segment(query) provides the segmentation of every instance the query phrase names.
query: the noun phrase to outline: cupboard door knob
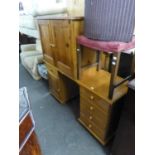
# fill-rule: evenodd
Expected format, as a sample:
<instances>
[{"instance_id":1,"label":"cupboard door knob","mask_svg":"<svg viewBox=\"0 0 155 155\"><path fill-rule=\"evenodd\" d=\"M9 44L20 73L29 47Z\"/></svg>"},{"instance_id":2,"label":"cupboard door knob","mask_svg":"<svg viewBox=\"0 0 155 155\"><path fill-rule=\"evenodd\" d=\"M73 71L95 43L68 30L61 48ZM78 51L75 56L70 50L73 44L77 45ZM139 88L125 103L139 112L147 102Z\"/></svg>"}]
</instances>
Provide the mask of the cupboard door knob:
<instances>
[{"instance_id":1,"label":"cupboard door knob","mask_svg":"<svg viewBox=\"0 0 155 155\"><path fill-rule=\"evenodd\" d=\"M90 96L90 99L93 100L94 98L94 96Z\"/></svg>"},{"instance_id":2,"label":"cupboard door knob","mask_svg":"<svg viewBox=\"0 0 155 155\"><path fill-rule=\"evenodd\" d=\"M89 119L92 120L92 118L94 117L90 116Z\"/></svg>"},{"instance_id":3,"label":"cupboard door knob","mask_svg":"<svg viewBox=\"0 0 155 155\"><path fill-rule=\"evenodd\" d=\"M55 44L50 44L51 47L55 47Z\"/></svg>"},{"instance_id":4,"label":"cupboard door knob","mask_svg":"<svg viewBox=\"0 0 155 155\"><path fill-rule=\"evenodd\" d=\"M91 106L90 109L91 110L95 109Z\"/></svg>"}]
</instances>

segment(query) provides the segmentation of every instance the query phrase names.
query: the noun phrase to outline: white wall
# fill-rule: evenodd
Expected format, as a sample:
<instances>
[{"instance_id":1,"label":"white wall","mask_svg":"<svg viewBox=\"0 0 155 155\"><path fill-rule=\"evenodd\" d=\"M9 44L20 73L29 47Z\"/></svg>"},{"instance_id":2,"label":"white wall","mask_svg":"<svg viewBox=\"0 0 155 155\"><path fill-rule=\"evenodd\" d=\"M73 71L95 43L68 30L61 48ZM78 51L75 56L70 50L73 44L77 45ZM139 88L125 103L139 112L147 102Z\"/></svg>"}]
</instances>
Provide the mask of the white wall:
<instances>
[{"instance_id":1,"label":"white wall","mask_svg":"<svg viewBox=\"0 0 155 155\"><path fill-rule=\"evenodd\" d=\"M85 0L66 0L66 2L69 14L72 15L76 15L83 16L84 14L84 6Z\"/></svg>"}]
</instances>

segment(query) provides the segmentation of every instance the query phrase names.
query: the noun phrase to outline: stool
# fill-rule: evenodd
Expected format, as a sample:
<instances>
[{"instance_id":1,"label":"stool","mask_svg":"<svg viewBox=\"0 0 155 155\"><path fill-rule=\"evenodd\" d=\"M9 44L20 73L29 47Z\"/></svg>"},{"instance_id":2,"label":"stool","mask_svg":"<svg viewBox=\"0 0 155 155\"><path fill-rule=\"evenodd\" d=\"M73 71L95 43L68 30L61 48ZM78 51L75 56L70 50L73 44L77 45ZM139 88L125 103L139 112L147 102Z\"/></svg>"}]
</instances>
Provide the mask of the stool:
<instances>
[{"instance_id":1,"label":"stool","mask_svg":"<svg viewBox=\"0 0 155 155\"><path fill-rule=\"evenodd\" d=\"M101 41L89 39L82 35L77 37L77 42L78 46L77 51L77 79L80 79L81 72L82 68L90 67L96 65L97 67L97 71L101 70L100 69L100 60L101 52L108 53L112 54L111 75L111 76L109 88L109 97L111 100L113 96L113 92L115 88L122 84L126 81L133 77L134 73L134 64L135 60L134 53L135 42L135 38L133 37L131 42L127 43L123 42L111 41L107 42L105 41ZM127 77L122 81L116 84L115 83L115 78L117 75L119 64L121 52L126 52L131 53L132 58L132 63L131 72L129 76ZM83 49L83 47L85 47L93 49L95 52L96 50L96 62L93 64L85 66L81 66L81 57Z\"/></svg>"}]
</instances>

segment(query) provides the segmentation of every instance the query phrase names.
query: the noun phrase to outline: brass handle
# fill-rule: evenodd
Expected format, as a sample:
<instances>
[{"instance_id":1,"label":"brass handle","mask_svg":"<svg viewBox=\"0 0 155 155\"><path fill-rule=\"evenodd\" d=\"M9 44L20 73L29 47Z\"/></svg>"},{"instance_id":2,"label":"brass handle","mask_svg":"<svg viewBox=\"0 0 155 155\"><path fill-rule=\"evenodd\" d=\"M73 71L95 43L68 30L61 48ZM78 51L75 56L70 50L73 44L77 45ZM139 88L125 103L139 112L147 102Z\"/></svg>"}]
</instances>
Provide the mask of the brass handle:
<instances>
[{"instance_id":1,"label":"brass handle","mask_svg":"<svg viewBox=\"0 0 155 155\"><path fill-rule=\"evenodd\" d=\"M55 47L55 44L50 44L51 47Z\"/></svg>"},{"instance_id":2,"label":"brass handle","mask_svg":"<svg viewBox=\"0 0 155 155\"><path fill-rule=\"evenodd\" d=\"M94 117L90 116L89 119L92 120L92 118Z\"/></svg>"},{"instance_id":3,"label":"brass handle","mask_svg":"<svg viewBox=\"0 0 155 155\"><path fill-rule=\"evenodd\" d=\"M93 100L94 98L94 96L90 96L90 99Z\"/></svg>"},{"instance_id":4,"label":"brass handle","mask_svg":"<svg viewBox=\"0 0 155 155\"><path fill-rule=\"evenodd\" d=\"M90 109L91 110L95 109L91 106Z\"/></svg>"},{"instance_id":5,"label":"brass handle","mask_svg":"<svg viewBox=\"0 0 155 155\"><path fill-rule=\"evenodd\" d=\"M90 128L93 126L90 124L87 126Z\"/></svg>"}]
</instances>

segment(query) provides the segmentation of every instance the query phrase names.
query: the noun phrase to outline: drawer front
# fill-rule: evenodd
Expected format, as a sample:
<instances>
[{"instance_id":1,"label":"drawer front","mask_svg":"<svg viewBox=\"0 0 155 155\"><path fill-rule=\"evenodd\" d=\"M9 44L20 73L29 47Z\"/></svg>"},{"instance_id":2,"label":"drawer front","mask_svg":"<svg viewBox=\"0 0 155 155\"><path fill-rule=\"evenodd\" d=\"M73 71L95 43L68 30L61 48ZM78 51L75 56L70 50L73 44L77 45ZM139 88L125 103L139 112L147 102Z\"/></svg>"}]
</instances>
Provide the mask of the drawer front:
<instances>
[{"instance_id":1,"label":"drawer front","mask_svg":"<svg viewBox=\"0 0 155 155\"><path fill-rule=\"evenodd\" d=\"M92 104L87 102L83 96L80 96L80 112L84 114L86 118L87 119L95 124L99 127L103 129L105 128L107 123L108 117L108 115L103 112L105 111L102 111L96 107Z\"/></svg>"},{"instance_id":2,"label":"drawer front","mask_svg":"<svg viewBox=\"0 0 155 155\"><path fill-rule=\"evenodd\" d=\"M80 87L80 95L84 96L86 98L92 103L96 106L97 106L103 110L103 111L108 112L110 104L109 106L109 104L104 102L102 98L99 97L92 92L82 87Z\"/></svg>"},{"instance_id":3,"label":"drawer front","mask_svg":"<svg viewBox=\"0 0 155 155\"><path fill-rule=\"evenodd\" d=\"M52 65L45 61L46 66L49 72L53 74L58 77L58 72L56 68Z\"/></svg>"},{"instance_id":4,"label":"drawer front","mask_svg":"<svg viewBox=\"0 0 155 155\"><path fill-rule=\"evenodd\" d=\"M50 91L56 98L60 98L60 92L61 90L59 82L59 78L54 75L54 74L49 71L48 70L49 78L49 87Z\"/></svg>"},{"instance_id":5,"label":"drawer front","mask_svg":"<svg viewBox=\"0 0 155 155\"><path fill-rule=\"evenodd\" d=\"M53 58L45 54L44 54L43 58L44 56L44 61L48 62L50 64L55 66L55 63Z\"/></svg>"},{"instance_id":6,"label":"drawer front","mask_svg":"<svg viewBox=\"0 0 155 155\"><path fill-rule=\"evenodd\" d=\"M32 130L34 129L34 122L32 120L30 113L29 113L22 122L19 127L19 146L21 147L22 144L25 143L26 138L31 135L29 135L31 131Z\"/></svg>"},{"instance_id":7,"label":"drawer front","mask_svg":"<svg viewBox=\"0 0 155 155\"><path fill-rule=\"evenodd\" d=\"M106 111L102 108L98 106L96 105L98 104L95 104L87 98L87 97L80 94L80 101L82 104L86 104L86 106L90 108L87 108L94 113L94 114L100 118L101 117L103 116L101 115L107 116L108 115L108 111Z\"/></svg>"},{"instance_id":8,"label":"drawer front","mask_svg":"<svg viewBox=\"0 0 155 155\"><path fill-rule=\"evenodd\" d=\"M82 96L80 96L80 112L84 113L85 115L89 117L91 114L92 116L92 111L90 110L92 106L92 104L87 102L88 101L84 100Z\"/></svg>"},{"instance_id":9,"label":"drawer front","mask_svg":"<svg viewBox=\"0 0 155 155\"><path fill-rule=\"evenodd\" d=\"M105 136L105 130L100 128L97 126L92 122L91 122L87 119L86 118L84 114L82 113L80 113L80 119L84 124L89 131L93 134L94 134L99 138L103 140Z\"/></svg>"}]
</instances>

